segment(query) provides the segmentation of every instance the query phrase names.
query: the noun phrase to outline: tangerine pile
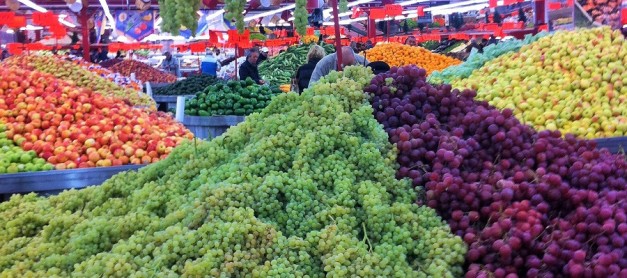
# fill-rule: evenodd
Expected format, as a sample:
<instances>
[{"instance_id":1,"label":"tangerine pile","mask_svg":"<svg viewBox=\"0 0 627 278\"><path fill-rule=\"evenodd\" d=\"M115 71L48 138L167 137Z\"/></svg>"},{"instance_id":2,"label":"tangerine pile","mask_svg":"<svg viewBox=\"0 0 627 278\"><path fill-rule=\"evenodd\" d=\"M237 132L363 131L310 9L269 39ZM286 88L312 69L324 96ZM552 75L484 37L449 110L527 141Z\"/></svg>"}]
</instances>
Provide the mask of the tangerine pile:
<instances>
[{"instance_id":1,"label":"tangerine pile","mask_svg":"<svg viewBox=\"0 0 627 278\"><path fill-rule=\"evenodd\" d=\"M385 62L391 66L395 66L416 65L427 70L428 74L437 70L442 70L450 66L456 65L461 63L461 61L450 57L433 53L428 50L421 47L414 47L397 43L387 43L385 44L379 44L373 48L365 51L365 57L370 61L381 61Z\"/></svg>"}]
</instances>

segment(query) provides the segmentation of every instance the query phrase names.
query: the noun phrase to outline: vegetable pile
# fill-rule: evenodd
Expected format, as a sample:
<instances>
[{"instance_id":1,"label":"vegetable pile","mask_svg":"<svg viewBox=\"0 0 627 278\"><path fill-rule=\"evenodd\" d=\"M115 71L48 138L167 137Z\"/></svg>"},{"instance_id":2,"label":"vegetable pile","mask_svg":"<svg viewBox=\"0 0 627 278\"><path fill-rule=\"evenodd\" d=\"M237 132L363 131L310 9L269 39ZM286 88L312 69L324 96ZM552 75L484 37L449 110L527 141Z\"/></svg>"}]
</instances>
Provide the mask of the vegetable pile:
<instances>
[{"instance_id":1,"label":"vegetable pile","mask_svg":"<svg viewBox=\"0 0 627 278\"><path fill-rule=\"evenodd\" d=\"M6 126L0 123L0 174L11 173L42 171L55 169L53 165L49 164L43 159L38 157L34 151L30 150L27 151L18 146L12 139L7 137L11 133L6 131Z\"/></svg>"},{"instance_id":2,"label":"vegetable pile","mask_svg":"<svg viewBox=\"0 0 627 278\"><path fill-rule=\"evenodd\" d=\"M459 88L471 88L477 90L478 97L501 109L508 108L513 110L517 118L539 130L546 129L555 130L590 139L605 137L627 136L627 85L627 44L625 38L618 30L614 31L607 27L592 29L582 29L575 31L561 31L525 46L518 53L502 56L490 62L466 79L452 81L453 86Z\"/></svg>"},{"instance_id":3,"label":"vegetable pile","mask_svg":"<svg viewBox=\"0 0 627 278\"><path fill-rule=\"evenodd\" d=\"M543 37L549 34L546 32L541 32L535 35L529 35L525 36L524 40L511 40L500 42L497 44L492 44L484 48L484 52L480 53L475 49L473 49L469 57L461 64L449 67L440 71L433 72L428 78L429 82L438 84L445 83L450 84L453 80L467 78L477 69L482 67L486 63L496 58L505 54L518 51L523 46L534 42Z\"/></svg>"},{"instance_id":4,"label":"vegetable pile","mask_svg":"<svg viewBox=\"0 0 627 278\"><path fill-rule=\"evenodd\" d=\"M216 83L221 82L221 80L213 76L209 75L195 75L166 86L157 88L154 90L154 94L159 95L192 95L204 90L207 87Z\"/></svg>"},{"instance_id":5,"label":"vegetable pile","mask_svg":"<svg viewBox=\"0 0 627 278\"><path fill-rule=\"evenodd\" d=\"M433 210L413 203L414 193L408 181L395 180L395 150L387 141L385 133L371 115L372 111L362 90L372 76L361 68L346 68L343 75L334 72L301 94L282 94L259 114L250 115L244 122L209 142L187 143L179 147L164 161L146 167L138 171L119 174L101 185L46 198L29 195L15 195L9 202L0 203L0 219L10 220L0 222L0 276L125 277L241 277L245 276L276 277L459 277L466 248L459 237L454 236Z\"/></svg>"},{"instance_id":6,"label":"vegetable pile","mask_svg":"<svg viewBox=\"0 0 627 278\"><path fill-rule=\"evenodd\" d=\"M612 155L607 150L595 151L595 143L576 139L571 134L562 139L559 131L536 131L518 121L509 109L500 111L484 102L474 100L475 91L454 89L449 85L432 86L425 81L426 71L409 65L377 76L365 90L370 94L375 116L388 133L390 142L397 145L398 178L410 178L414 186L420 189L419 202L437 210L442 217L447 220L453 232L464 239L470 248L466 255L467 277L625 277L627 273L626 247L627 229L627 161L625 155Z\"/></svg>"},{"instance_id":7,"label":"vegetable pile","mask_svg":"<svg viewBox=\"0 0 627 278\"><path fill-rule=\"evenodd\" d=\"M154 107L154 102L148 95L132 89L124 88L107 79L100 76L69 61L53 56L19 55L21 56L13 56L1 63L6 67L17 67L17 68L51 74L57 78L70 82L79 86L101 94L108 97L112 97L123 100L134 105L144 105Z\"/></svg>"},{"instance_id":8,"label":"vegetable pile","mask_svg":"<svg viewBox=\"0 0 627 278\"><path fill-rule=\"evenodd\" d=\"M131 76L131 73L135 73L135 78L143 82L162 83L172 83L177 81L177 77L169 73L163 72L148 65L142 62L134 60L123 60L123 61L112 66L108 69L120 73L126 76Z\"/></svg>"},{"instance_id":9,"label":"vegetable pile","mask_svg":"<svg viewBox=\"0 0 627 278\"><path fill-rule=\"evenodd\" d=\"M185 111L185 115L202 116L210 116L233 115L244 116L259 111L267 106L272 98L281 92L277 87L261 86L256 84L249 77L247 80L235 81L229 81L225 83L220 83L207 87L204 91L197 93L195 98L186 100Z\"/></svg>"},{"instance_id":10,"label":"vegetable pile","mask_svg":"<svg viewBox=\"0 0 627 278\"><path fill-rule=\"evenodd\" d=\"M262 78L271 84L276 85L289 84L299 67L307 62L307 55L311 45L307 44L305 44L298 46L291 46L284 52L270 59L263 62L259 65L259 72ZM321 46L325 49L326 53L330 54L335 52L333 45L323 43Z\"/></svg>"},{"instance_id":11,"label":"vegetable pile","mask_svg":"<svg viewBox=\"0 0 627 278\"><path fill-rule=\"evenodd\" d=\"M442 55L433 53L426 49L421 47L414 47L397 43L386 43L382 44L379 44L372 48L365 51L365 58L372 62L375 61L382 61L392 66L416 65L425 69L426 69L428 74L436 70L441 70L453 65L461 63L459 60Z\"/></svg>"}]
</instances>

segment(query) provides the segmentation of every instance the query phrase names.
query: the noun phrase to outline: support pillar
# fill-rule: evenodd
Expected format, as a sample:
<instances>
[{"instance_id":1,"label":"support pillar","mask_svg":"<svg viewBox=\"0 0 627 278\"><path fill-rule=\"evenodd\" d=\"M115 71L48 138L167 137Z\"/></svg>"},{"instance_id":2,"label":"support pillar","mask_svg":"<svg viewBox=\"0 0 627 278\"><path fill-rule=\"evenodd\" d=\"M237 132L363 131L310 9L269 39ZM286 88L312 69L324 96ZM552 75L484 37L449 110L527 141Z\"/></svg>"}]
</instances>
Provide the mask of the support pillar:
<instances>
[{"instance_id":1,"label":"support pillar","mask_svg":"<svg viewBox=\"0 0 627 278\"><path fill-rule=\"evenodd\" d=\"M79 21L81 25L82 35L83 58L83 60L89 61L90 57L90 45L89 36L88 21L90 16L87 12L87 6L84 6L82 10L80 12L78 16Z\"/></svg>"}]
</instances>

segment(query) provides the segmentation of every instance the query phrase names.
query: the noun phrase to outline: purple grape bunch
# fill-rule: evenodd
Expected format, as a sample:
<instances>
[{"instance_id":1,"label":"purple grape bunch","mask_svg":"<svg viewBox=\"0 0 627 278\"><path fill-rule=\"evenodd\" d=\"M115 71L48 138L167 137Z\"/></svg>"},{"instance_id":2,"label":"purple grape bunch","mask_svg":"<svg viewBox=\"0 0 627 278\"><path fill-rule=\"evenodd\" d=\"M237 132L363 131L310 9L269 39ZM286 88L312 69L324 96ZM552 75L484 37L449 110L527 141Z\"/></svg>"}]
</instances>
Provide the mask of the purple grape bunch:
<instances>
[{"instance_id":1,"label":"purple grape bunch","mask_svg":"<svg viewBox=\"0 0 627 278\"><path fill-rule=\"evenodd\" d=\"M557 131L537 131L517 120L509 109L501 111L482 101L475 100L476 91L454 89L448 84L434 86L426 82L426 70L413 66L405 66L377 75L366 88L377 120L384 126L390 141L399 149L397 178L410 178L414 186L422 188L416 202L433 207L447 221L453 232L462 237L469 247L466 257L466 277L627 277L627 190L627 161L625 155L615 155L605 150L596 150L595 142L575 139L570 133L564 136Z\"/></svg>"}]
</instances>

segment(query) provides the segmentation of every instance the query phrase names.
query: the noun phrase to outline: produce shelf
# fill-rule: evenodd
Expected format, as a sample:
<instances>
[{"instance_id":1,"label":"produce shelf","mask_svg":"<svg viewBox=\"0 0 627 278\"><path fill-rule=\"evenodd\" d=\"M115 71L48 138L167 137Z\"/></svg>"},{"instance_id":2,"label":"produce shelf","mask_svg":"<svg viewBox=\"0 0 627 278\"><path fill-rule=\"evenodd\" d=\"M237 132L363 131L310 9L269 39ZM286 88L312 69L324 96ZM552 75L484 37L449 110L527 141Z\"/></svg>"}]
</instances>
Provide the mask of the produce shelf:
<instances>
[{"instance_id":1,"label":"produce shelf","mask_svg":"<svg viewBox=\"0 0 627 278\"><path fill-rule=\"evenodd\" d=\"M7 174L0 175L0 195L9 195L18 193L43 192L55 192L75 188L82 188L87 186L100 184L114 175L124 171L133 170L137 170L147 165L126 165L122 166L118 166L78 169L62 170L57 170L38 172Z\"/></svg>"},{"instance_id":2,"label":"produce shelf","mask_svg":"<svg viewBox=\"0 0 627 278\"><path fill-rule=\"evenodd\" d=\"M597 149L606 148L612 153L620 153L618 152L627 150L627 136L623 136L621 137L606 138L594 139L594 140L597 144Z\"/></svg>"},{"instance_id":3,"label":"produce shelf","mask_svg":"<svg viewBox=\"0 0 627 278\"><path fill-rule=\"evenodd\" d=\"M219 136L225 132L229 127L234 126L245 120L245 116L215 116L211 117L193 116L185 116L183 120L183 124L198 138L203 139L211 139Z\"/></svg>"},{"instance_id":4,"label":"produce shelf","mask_svg":"<svg viewBox=\"0 0 627 278\"><path fill-rule=\"evenodd\" d=\"M176 109L176 104L178 95L153 95L153 98L157 104L157 108L161 111L168 111L171 109ZM187 98L191 98L195 96L195 95L191 94L193 95L181 95Z\"/></svg>"}]
</instances>

